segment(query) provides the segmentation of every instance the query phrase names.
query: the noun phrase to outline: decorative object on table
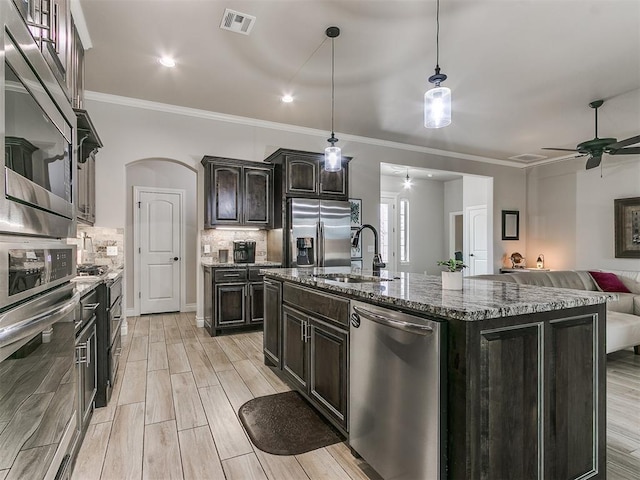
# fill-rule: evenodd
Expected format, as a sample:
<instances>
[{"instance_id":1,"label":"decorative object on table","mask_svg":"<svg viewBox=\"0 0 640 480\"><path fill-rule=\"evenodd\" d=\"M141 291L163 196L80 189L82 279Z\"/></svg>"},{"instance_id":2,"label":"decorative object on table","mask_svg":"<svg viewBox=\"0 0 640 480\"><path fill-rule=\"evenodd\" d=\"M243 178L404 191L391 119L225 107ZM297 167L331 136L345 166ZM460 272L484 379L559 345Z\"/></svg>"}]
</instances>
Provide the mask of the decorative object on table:
<instances>
[{"instance_id":1,"label":"decorative object on table","mask_svg":"<svg viewBox=\"0 0 640 480\"><path fill-rule=\"evenodd\" d=\"M615 258L640 258L640 197L614 199L615 219Z\"/></svg>"},{"instance_id":2,"label":"decorative object on table","mask_svg":"<svg viewBox=\"0 0 640 480\"><path fill-rule=\"evenodd\" d=\"M429 77L428 81L436 86L427 91L424 96L424 126L427 128L440 128L445 127L451 124L451 91L448 87L443 87L439 84L447 79L447 75L441 73L439 63L439 23L440 1L437 0L436 15L436 61L435 74Z\"/></svg>"},{"instance_id":3,"label":"decorative object on table","mask_svg":"<svg viewBox=\"0 0 640 480\"><path fill-rule=\"evenodd\" d=\"M512 264L512 268L525 268L526 266L526 260L520 253L516 252L515 252L510 255L510 260Z\"/></svg>"},{"instance_id":4,"label":"decorative object on table","mask_svg":"<svg viewBox=\"0 0 640 480\"><path fill-rule=\"evenodd\" d=\"M342 436L330 423L317 413L299 393L294 391L289 391L271 395L258 397L248 401L239 408L238 415L254 445L261 450L276 455L297 455L343 441Z\"/></svg>"},{"instance_id":5,"label":"decorative object on table","mask_svg":"<svg viewBox=\"0 0 640 480\"><path fill-rule=\"evenodd\" d=\"M442 272L442 288L445 290L462 290L462 269L467 267L463 262L454 258L442 261L438 261L437 265L446 267L446 270Z\"/></svg>"},{"instance_id":6,"label":"decorative object on table","mask_svg":"<svg viewBox=\"0 0 640 480\"><path fill-rule=\"evenodd\" d=\"M519 240L519 211L515 210L502 210L502 240Z\"/></svg>"},{"instance_id":7,"label":"decorative object on table","mask_svg":"<svg viewBox=\"0 0 640 480\"><path fill-rule=\"evenodd\" d=\"M349 200L351 212L349 217L351 218L350 223L351 227L360 227L362 224L362 200L360 199L350 198Z\"/></svg>"},{"instance_id":8,"label":"decorative object on table","mask_svg":"<svg viewBox=\"0 0 640 480\"><path fill-rule=\"evenodd\" d=\"M358 238L356 246L353 246L354 237L356 233L358 230L358 228L353 228L352 226L351 231L351 236L350 240L351 248L351 259L354 260L362 259L362 251L360 238Z\"/></svg>"},{"instance_id":9,"label":"decorative object on table","mask_svg":"<svg viewBox=\"0 0 640 480\"><path fill-rule=\"evenodd\" d=\"M543 269L544 267L544 256L543 254L539 254L536 261L536 268L539 269Z\"/></svg>"},{"instance_id":10,"label":"decorative object on table","mask_svg":"<svg viewBox=\"0 0 640 480\"><path fill-rule=\"evenodd\" d=\"M334 42L335 38L339 36L340 32L339 28L335 26L332 26L327 28L325 32L327 37L331 39L331 137L327 140L331 145L325 148L325 157L324 170L330 172L337 172L341 170L342 166L341 149L335 146L338 140L335 136L334 131L334 98L335 84L334 80L335 60Z\"/></svg>"}]
</instances>

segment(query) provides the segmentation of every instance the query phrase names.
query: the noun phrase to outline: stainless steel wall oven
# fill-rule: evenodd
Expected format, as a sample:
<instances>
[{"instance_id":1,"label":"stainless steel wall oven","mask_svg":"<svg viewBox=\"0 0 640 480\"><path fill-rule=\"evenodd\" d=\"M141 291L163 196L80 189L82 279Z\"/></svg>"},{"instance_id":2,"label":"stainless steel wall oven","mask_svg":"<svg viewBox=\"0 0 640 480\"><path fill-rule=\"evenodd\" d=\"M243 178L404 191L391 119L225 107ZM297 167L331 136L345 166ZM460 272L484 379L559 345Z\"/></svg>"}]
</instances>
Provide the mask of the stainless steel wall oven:
<instances>
[{"instance_id":1,"label":"stainless steel wall oven","mask_svg":"<svg viewBox=\"0 0 640 480\"><path fill-rule=\"evenodd\" d=\"M63 90L39 51L32 34L11 0L0 0L0 17L3 21L2 38L0 42L2 49L1 73L3 93L0 97L0 105L4 113L0 120L5 156L4 173L0 182L0 233L42 236L62 238L75 236L76 223L75 218L74 185L76 166L74 147L75 143L76 117Z\"/></svg>"},{"instance_id":2,"label":"stainless steel wall oven","mask_svg":"<svg viewBox=\"0 0 640 480\"><path fill-rule=\"evenodd\" d=\"M79 437L78 422L78 384L76 370L76 318L79 298L69 280L75 275L75 246L63 246L59 243L35 241L22 243L0 242L0 292L0 467L0 471L8 470L5 478L55 479L68 475L73 449Z\"/></svg>"}]
</instances>

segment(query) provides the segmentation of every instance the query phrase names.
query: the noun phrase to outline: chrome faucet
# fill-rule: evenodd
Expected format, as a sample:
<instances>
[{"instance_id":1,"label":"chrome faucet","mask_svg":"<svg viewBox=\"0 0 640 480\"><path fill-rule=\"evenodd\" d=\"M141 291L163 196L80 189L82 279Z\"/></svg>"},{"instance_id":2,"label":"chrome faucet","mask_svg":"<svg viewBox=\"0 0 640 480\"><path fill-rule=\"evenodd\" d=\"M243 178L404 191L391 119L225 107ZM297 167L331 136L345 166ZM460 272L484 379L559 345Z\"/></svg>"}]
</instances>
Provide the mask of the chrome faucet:
<instances>
[{"instance_id":1,"label":"chrome faucet","mask_svg":"<svg viewBox=\"0 0 640 480\"><path fill-rule=\"evenodd\" d=\"M374 252L373 265L372 267L374 275L379 275L381 267L385 269L386 265L381 259L378 248L378 234L376 229L372 225L368 224L363 224L355 233L352 242L352 247L357 247L359 240L360 235L363 229L368 228L373 232L374 238Z\"/></svg>"}]
</instances>

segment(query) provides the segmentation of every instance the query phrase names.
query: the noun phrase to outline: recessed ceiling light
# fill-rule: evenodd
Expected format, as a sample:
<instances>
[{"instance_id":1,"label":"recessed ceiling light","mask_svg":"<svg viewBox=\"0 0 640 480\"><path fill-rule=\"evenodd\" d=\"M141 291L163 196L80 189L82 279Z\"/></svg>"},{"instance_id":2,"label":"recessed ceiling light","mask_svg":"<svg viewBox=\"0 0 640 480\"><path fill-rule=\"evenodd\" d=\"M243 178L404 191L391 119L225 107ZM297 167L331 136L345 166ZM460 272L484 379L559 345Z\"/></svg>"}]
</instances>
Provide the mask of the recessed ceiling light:
<instances>
[{"instance_id":1,"label":"recessed ceiling light","mask_svg":"<svg viewBox=\"0 0 640 480\"><path fill-rule=\"evenodd\" d=\"M293 102L293 96L286 94L281 97L281 101L284 103L289 103Z\"/></svg>"},{"instance_id":2,"label":"recessed ceiling light","mask_svg":"<svg viewBox=\"0 0 640 480\"><path fill-rule=\"evenodd\" d=\"M176 63L174 59L165 55L158 60L160 64L166 67L175 67Z\"/></svg>"},{"instance_id":3,"label":"recessed ceiling light","mask_svg":"<svg viewBox=\"0 0 640 480\"><path fill-rule=\"evenodd\" d=\"M431 178L432 176L433 178L433 174L429 173L428 175L427 173L427 177Z\"/></svg>"}]
</instances>

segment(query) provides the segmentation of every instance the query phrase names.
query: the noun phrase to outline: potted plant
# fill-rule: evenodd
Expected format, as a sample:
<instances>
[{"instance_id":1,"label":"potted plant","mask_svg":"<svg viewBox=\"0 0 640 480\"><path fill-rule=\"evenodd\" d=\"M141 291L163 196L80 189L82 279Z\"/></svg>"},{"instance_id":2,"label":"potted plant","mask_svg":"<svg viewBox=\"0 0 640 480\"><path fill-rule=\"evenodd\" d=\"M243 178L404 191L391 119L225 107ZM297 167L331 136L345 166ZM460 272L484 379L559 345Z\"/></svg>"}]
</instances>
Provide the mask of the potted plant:
<instances>
[{"instance_id":1,"label":"potted plant","mask_svg":"<svg viewBox=\"0 0 640 480\"><path fill-rule=\"evenodd\" d=\"M462 290L462 269L467 267L462 261L451 258L450 259L437 262L437 265L447 267L442 273L442 288L448 290Z\"/></svg>"}]
</instances>

